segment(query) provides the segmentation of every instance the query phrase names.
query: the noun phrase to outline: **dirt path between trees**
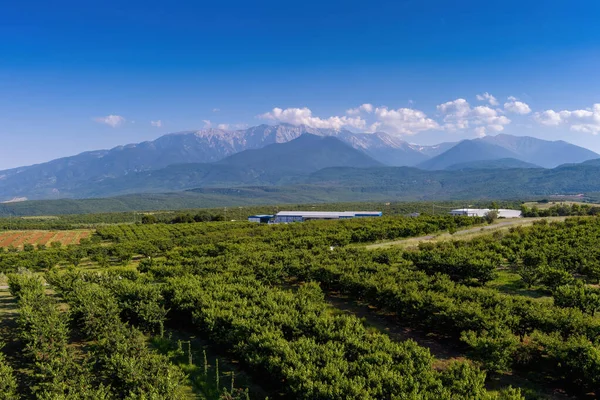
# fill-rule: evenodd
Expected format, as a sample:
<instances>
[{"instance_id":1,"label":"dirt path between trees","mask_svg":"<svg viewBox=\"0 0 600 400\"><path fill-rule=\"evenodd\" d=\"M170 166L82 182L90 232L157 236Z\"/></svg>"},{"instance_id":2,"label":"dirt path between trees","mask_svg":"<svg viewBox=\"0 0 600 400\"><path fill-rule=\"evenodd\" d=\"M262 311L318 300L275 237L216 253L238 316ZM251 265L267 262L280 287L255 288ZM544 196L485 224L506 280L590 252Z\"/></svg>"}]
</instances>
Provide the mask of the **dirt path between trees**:
<instances>
[{"instance_id":1,"label":"dirt path between trees","mask_svg":"<svg viewBox=\"0 0 600 400\"><path fill-rule=\"evenodd\" d=\"M394 341L412 340L422 347L427 348L435 358L433 367L441 371L454 361L466 360L466 349L447 339L401 325L394 313L385 311L361 302L355 301L339 293L330 293L326 295L326 300L333 308L345 313L351 314L364 320L366 325L386 334ZM488 390L499 390L511 386L521 388L527 399L532 398L543 400L561 400L576 399L576 397L568 396L561 391L529 380L523 377L509 374L490 374L488 378L486 384Z\"/></svg>"},{"instance_id":2,"label":"dirt path between trees","mask_svg":"<svg viewBox=\"0 0 600 400\"><path fill-rule=\"evenodd\" d=\"M364 319L367 324L388 335L396 341L403 341L411 339L418 343L420 346L428 348L432 354L436 357L436 362L434 366L441 369L454 360L464 360L466 355L449 344L444 344L441 338L435 338L424 333L398 324L395 314L389 312L385 312L367 304L354 301L340 294L335 293L326 295L326 301L333 307L346 313L354 315L359 318Z\"/></svg>"},{"instance_id":3,"label":"dirt path between trees","mask_svg":"<svg viewBox=\"0 0 600 400\"><path fill-rule=\"evenodd\" d=\"M365 246L368 249L373 249L393 247L397 246L406 247L410 247L417 246L420 242L462 239L468 239L481 234L490 233L496 231L505 230L515 226L525 226L532 225L534 221L544 219L551 221L562 221L567 217L550 217L546 218L517 218L506 220L498 220L494 223L490 225L481 225L456 231L453 235L447 232L403 239L386 242L376 243Z\"/></svg>"}]
</instances>

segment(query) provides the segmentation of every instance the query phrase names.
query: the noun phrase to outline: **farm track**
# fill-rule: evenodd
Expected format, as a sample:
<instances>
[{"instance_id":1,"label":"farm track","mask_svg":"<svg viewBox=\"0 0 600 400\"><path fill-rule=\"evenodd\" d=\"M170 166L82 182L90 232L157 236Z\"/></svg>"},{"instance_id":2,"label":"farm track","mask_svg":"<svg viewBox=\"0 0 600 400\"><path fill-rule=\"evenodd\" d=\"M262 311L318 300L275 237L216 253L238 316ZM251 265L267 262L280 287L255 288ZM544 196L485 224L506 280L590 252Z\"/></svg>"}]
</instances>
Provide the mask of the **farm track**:
<instances>
[{"instance_id":1,"label":"farm track","mask_svg":"<svg viewBox=\"0 0 600 400\"><path fill-rule=\"evenodd\" d=\"M405 247L416 247L419 243L432 241L455 240L467 240L481 234L487 234L498 231L506 230L512 227L519 226L525 226L532 225L534 221L541 219L539 218L518 218L510 220L500 221L490 225L472 227L456 231L454 234L446 233L426 235L423 236L371 244L364 247L368 249L386 248L398 246ZM551 222L558 221L562 221L567 217L549 217L545 219Z\"/></svg>"}]
</instances>

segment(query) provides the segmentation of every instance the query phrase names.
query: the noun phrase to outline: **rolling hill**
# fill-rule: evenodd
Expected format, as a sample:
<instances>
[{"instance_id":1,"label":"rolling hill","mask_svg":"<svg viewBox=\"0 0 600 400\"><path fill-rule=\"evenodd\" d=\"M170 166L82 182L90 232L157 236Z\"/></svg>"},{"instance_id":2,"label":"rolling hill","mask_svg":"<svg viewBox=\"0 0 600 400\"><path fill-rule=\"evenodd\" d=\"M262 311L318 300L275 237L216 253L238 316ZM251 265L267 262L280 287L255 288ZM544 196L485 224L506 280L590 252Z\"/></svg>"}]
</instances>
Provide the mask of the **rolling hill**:
<instances>
[{"instance_id":1,"label":"rolling hill","mask_svg":"<svg viewBox=\"0 0 600 400\"><path fill-rule=\"evenodd\" d=\"M450 166L444 169L447 170L470 170L477 169L475 170L488 169L500 169L523 168L542 168L536 165L512 158L503 158L501 159L487 160L483 160L459 163Z\"/></svg>"},{"instance_id":2,"label":"rolling hill","mask_svg":"<svg viewBox=\"0 0 600 400\"><path fill-rule=\"evenodd\" d=\"M342 187L352 192L380 194L386 192L407 199L477 199L484 198L515 199L533 196L543 196L559 194L570 194L600 192L600 162L565 165L552 169L535 168L499 169L483 169L465 170L460 172L445 170L427 171L409 167L356 169L348 168L328 168L313 173L304 183L318 187Z\"/></svg>"},{"instance_id":3,"label":"rolling hill","mask_svg":"<svg viewBox=\"0 0 600 400\"><path fill-rule=\"evenodd\" d=\"M499 146L478 140L464 140L437 156L417 165L418 168L429 170L442 170L454 165L467 162L484 161L511 158L518 158L517 154L514 153L509 150Z\"/></svg>"}]
</instances>

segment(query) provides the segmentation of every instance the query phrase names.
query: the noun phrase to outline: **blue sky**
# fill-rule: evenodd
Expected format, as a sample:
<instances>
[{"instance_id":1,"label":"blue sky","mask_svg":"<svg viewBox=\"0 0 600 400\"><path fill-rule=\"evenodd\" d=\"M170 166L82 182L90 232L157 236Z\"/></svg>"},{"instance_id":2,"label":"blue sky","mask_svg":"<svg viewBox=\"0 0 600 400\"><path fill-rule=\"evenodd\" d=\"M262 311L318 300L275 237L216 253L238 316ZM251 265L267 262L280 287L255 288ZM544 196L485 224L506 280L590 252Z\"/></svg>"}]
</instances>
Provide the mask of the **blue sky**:
<instances>
[{"instance_id":1,"label":"blue sky","mask_svg":"<svg viewBox=\"0 0 600 400\"><path fill-rule=\"evenodd\" d=\"M4 3L0 19L0 169L25 165L85 151L156 138L166 133L221 125L232 127L280 122L301 123L362 131L385 130L412 142L425 144L502 133L534 136L551 140L562 139L600 151L600 66L600 1L431 1L313 1L295 2L255 1L105 1L101 2L24 0Z\"/></svg>"}]
</instances>

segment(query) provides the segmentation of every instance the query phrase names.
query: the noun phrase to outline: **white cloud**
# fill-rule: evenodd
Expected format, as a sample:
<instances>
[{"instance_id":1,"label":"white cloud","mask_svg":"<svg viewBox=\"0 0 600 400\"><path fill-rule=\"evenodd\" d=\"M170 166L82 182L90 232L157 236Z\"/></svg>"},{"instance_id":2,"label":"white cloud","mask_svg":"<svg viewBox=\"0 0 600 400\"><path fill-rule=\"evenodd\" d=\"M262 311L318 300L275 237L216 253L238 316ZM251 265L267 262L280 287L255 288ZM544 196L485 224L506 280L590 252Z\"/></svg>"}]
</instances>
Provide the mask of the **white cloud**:
<instances>
[{"instance_id":1,"label":"white cloud","mask_svg":"<svg viewBox=\"0 0 600 400\"><path fill-rule=\"evenodd\" d=\"M361 112L372 113L374 109L373 105L368 103L366 103L356 108L350 109L349 108L346 112L347 115L359 115Z\"/></svg>"},{"instance_id":2,"label":"white cloud","mask_svg":"<svg viewBox=\"0 0 600 400\"><path fill-rule=\"evenodd\" d=\"M490 108L486 106L477 106L472 111L472 118L473 124L485 126L489 130L496 132L500 132L504 130L504 126L510 124L511 120L506 117L502 115L498 115L498 111Z\"/></svg>"},{"instance_id":3,"label":"white cloud","mask_svg":"<svg viewBox=\"0 0 600 400\"><path fill-rule=\"evenodd\" d=\"M213 107L212 112L217 113L215 112L220 112L220 109L218 108L214 108Z\"/></svg>"},{"instance_id":4,"label":"white cloud","mask_svg":"<svg viewBox=\"0 0 600 400\"><path fill-rule=\"evenodd\" d=\"M587 109L572 110L574 111L564 110L560 111L548 110L541 112L534 113L534 119L539 123L546 126L556 126L564 124L570 125L570 129L574 131L589 133L596 135L600 133L600 102Z\"/></svg>"},{"instance_id":5,"label":"white cloud","mask_svg":"<svg viewBox=\"0 0 600 400\"><path fill-rule=\"evenodd\" d=\"M484 92L486 93L476 95L477 100L482 101L487 101L490 105L495 106L499 105L499 103L497 99L492 95L487 92Z\"/></svg>"},{"instance_id":6,"label":"white cloud","mask_svg":"<svg viewBox=\"0 0 600 400\"><path fill-rule=\"evenodd\" d=\"M373 122L367 129L367 133L374 133L378 131L382 124L381 122Z\"/></svg>"},{"instance_id":7,"label":"white cloud","mask_svg":"<svg viewBox=\"0 0 600 400\"><path fill-rule=\"evenodd\" d=\"M492 118L496 116L497 116L497 111L489 107L485 106L478 106L474 108L473 108L471 112L471 114L477 118L483 118L481 119Z\"/></svg>"},{"instance_id":8,"label":"white cloud","mask_svg":"<svg viewBox=\"0 0 600 400\"><path fill-rule=\"evenodd\" d=\"M365 129L366 125L366 121L360 117L334 116L324 119L312 115L312 111L308 108L304 107L305 108L286 108L288 109L275 108L270 112L258 115L258 118L272 120L277 122L288 123L294 125L304 125L315 128L326 128L339 130L345 127L349 127L359 129Z\"/></svg>"},{"instance_id":9,"label":"white cloud","mask_svg":"<svg viewBox=\"0 0 600 400\"><path fill-rule=\"evenodd\" d=\"M434 129L439 129L438 123L432 119L428 118L426 114L421 111L407 108L400 108L396 110L385 107L377 107L374 111L378 121L371 125L370 130L374 131L382 127L385 131L394 134L412 135L422 131Z\"/></svg>"},{"instance_id":10,"label":"white cloud","mask_svg":"<svg viewBox=\"0 0 600 400\"><path fill-rule=\"evenodd\" d=\"M471 111L471 108L469 104L465 99L460 98L455 100L444 103L437 106L437 110L443 115L444 127L446 130L453 131L469 128L469 115Z\"/></svg>"},{"instance_id":11,"label":"white cloud","mask_svg":"<svg viewBox=\"0 0 600 400\"><path fill-rule=\"evenodd\" d=\"M564 122L563 117L566 117L564 113L562 117L560 112L556 112L553 110L548 110L541 112L536 112L534 115L534 119L539 123L543 125L550 126L556 126Z\"/></svg>"},{"instance_id":12,"label":"white cloud","mask_svg":"<svg viewBox=\"0 0 600 400\"><path fill-rule=\"evenodd\" d=\"M217 127L219 129L225 130L234 129L243 129L248 127L248 125L239 123L235 124L221 123L222 124L218 124Z\"/></svg>"},{"instance_id":13,"label":"white cloud","mask_svg":"<svg viewBox=\"0 0 600 400\"><path fill-rule=\"evenodd\" d=\"M486 135L486 128L482 126L475 128L475 130L474 130L478 137L485 137Z\"/></svg>"},{"instance_id":14,"label":"white cloud","mask_svg":"<svg viewBox=\"0 0 600 400\"><path fill-rule=\"evenodd\" d=\"M444 114L453 115L460 117L466 117L469 113L471 108L469 104L465 99L460 98L455 100L447 102L437 106L438 111Z\"/></svg>"},{"instance_id":15,"label":"white cloud","mask_svg":"<svg viewBox=\"0 0 600 400\"><path fill-rule=\"evenodd\" d=\"M212 127L212 122L209 120L203 120L204 125L204 129L207 129Z\"/></svg>"},{"instance_id":16,"label":"white cloud","mask_svg":"<svg viewBox=\"0 0 600 400\"><path fill-rule=\"evenodd\" d=\"M500 132L504 130L504 126L512 122L506 117L499 114L498 110L485 106L479 106L472 108L465 99L460 98L455 100L444 103L437 106L437 110L442 114L444 123L443 128L449 131L454 131L466 129L473 125L476 126L476 133L481 134L488 130L496 132ZM485 128L485 131L480 128Z\"/></svg>"},{"instance_id":17,"label":"white cloud","mask_svg":"<svg viewBox=\"0 0 600 400\"><path fill-rule=\"evenodd\" d=\"M324 119L314 116L309 108L291 108L285 109L275 108L270 112L257 116L259 118L297 125L305 125L316 128L327 128L331 129L352 128L371 133L381 130L396 135L412 135L422 131L440 128L438 123L419 110L407 108L391 109L384 106L376 107L366 103L354 109L347 110L347 114L351 115L363 112L369 114L372 120L369 124L360 116L334 116Z\"/></svg>"},{"instance_id":18,"label":"white cloud","mask_svg":"<svg viewBox=\"0 0 600 400\"><path fill-rule=\"evenodd\" d=\"M531 113L531 109L528 104L524 103L525 102L518 101L518 99L513 96L509 96L508 101L504 103L504 110L508 112L517 114L524 115Z\"/></svg>"},{"instance_id":19,"label":"white cloud","mask_svg":"<svg viewBox=\"0 0 600 400\"><path fill-rule=\"evenodd\" d=\"M161 120L158 120L154 121L150 121L150 124L155 127L160 128L162 127L162 122Z\"/></svg>"},{"instance_id":20,"label":"white cloud","mask_svg":"<svg viewBox=\"0 0 600 400\"><path fill-rule=\"evenodd\" d=\"M494 123L491 124L487 126L487 129L491 130L495 132L501 132L504 130L504 126L510 123L511 122L508 118L504 117L498 117L498 120Z\"/></svg>"},{"instance_id":21,"label":"white cloud","mask_svg":"<svg viewBox=\"0 0 600 400\"><path fill-rule=\"evenodd\" d=\"M123 117L118 115L111 115L113 114L103 117L98 117L94 118L94 122L105 124L110 126L113 128L115 128L119 126L125 122L127 120Z\"/></svg>"}]
</instances>

